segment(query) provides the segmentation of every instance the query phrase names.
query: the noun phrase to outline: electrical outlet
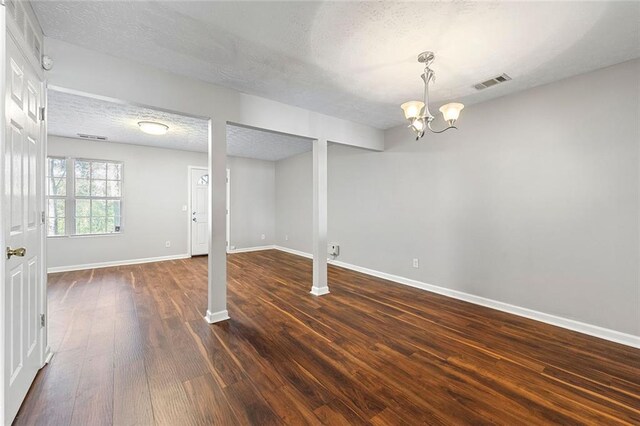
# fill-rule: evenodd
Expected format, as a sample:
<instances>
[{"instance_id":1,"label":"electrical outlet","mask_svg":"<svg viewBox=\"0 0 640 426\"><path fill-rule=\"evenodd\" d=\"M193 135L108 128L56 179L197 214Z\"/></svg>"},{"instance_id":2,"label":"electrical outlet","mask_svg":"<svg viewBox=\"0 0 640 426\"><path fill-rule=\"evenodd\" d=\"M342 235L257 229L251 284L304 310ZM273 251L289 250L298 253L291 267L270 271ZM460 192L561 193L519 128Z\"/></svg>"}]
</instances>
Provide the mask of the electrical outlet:
<instances>
[{"instance_id":1,"label":"electrical outlet","mask_svg":"<svg viewBox=\"0 0 640 426\"><path fill-rule=\"evenodd\" d=\"M265 240L266 238L265 234L261 234L261 240Z\"/></svg>"},{"instance_id":2,"label":"electrical outlet","mask_svg":"<svg viewBox=\"0 0 640 426\"><path fill-rule=\"evenodd\" d=\"M419 260L418 258L414 258L412 264L413 268L419 268Z\"/></svg>"},{"instance_id":3,"label":"electrical outlet","mask_svg":"<svg viewBox=\"0 0 640 426\"><path fill-rule=\"evenodd\" d=\"M284 237L285 241L287 241L289 240L289 236L287 235L285 235L285 239Z\"/></svg>"},{"instance_id":4,"label":"electrical outlet","mask_svg":"<svg viewBox=\"0 0 640 426\"><path fill-rule=\"evenodd\" d=\"M171 247L171 243L170 241L166 241L165 243L165 247L167 248Z\"/></svg>"}]
</instances>

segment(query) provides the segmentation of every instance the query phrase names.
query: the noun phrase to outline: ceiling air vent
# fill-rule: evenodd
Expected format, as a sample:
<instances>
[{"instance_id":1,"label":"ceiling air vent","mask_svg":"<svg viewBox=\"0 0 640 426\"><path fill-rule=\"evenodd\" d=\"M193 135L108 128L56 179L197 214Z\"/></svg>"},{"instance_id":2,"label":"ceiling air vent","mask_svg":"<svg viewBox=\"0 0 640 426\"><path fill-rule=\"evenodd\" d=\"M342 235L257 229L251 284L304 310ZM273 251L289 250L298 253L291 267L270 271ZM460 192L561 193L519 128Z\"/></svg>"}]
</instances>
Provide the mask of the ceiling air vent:
<instances>
[{"instance_id":1,"label":"ceiling air vent","mask_svg":"<svg viewBox=\"0 0 640 426\"><path fill-rule=\"evenodd\" d=\"M105 136L102 136L86 134L78 133L78 137L85 139L102 141L106 141L109 139Z\"/></svg>"},{"instance_id":2,"label":"ceiling air vent","mask_svg":"<svg viewBox=\"0 0 640 426\"><path fill-rule=\"evenodd\" d=\"M503 74L501 75L496 77L475 85L473 86L478 90L482 90L507 81L511 80L511 76L510 78L507 74Z\"/></svg>"}]
</instances>

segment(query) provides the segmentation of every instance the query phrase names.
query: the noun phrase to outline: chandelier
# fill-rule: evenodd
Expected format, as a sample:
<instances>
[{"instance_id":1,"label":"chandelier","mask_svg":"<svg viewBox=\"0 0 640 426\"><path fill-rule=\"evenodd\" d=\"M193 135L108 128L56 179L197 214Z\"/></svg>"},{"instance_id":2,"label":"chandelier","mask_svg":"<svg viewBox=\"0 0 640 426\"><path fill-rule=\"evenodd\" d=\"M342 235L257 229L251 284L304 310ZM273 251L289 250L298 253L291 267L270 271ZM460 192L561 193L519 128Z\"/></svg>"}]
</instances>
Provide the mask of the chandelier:
<instances>
[{"instance_id":1,"label":"chandelier","mask_svg":"<svg viewBox=\"0 0 640 426\"><path fill-rule=\"evenodd\" d=\"M425 64L424 72L421 77L424 82L424 101L410 101L400 105L404 112L405 118L410 122L409 126L417 135L416 140L423 137L427 128L434 133L442 133L450 129L456 129L455 123L465 105L458 103L449 103L442 106L439 109L448 125L448 126L441 130L434 130L431 124L435 117L431 113L429 109L429 84L435 81L435 73L430 67L435 57L433 52L428 51L421 53L418 57L418 62Z\"/></svg>"}]
</instances>

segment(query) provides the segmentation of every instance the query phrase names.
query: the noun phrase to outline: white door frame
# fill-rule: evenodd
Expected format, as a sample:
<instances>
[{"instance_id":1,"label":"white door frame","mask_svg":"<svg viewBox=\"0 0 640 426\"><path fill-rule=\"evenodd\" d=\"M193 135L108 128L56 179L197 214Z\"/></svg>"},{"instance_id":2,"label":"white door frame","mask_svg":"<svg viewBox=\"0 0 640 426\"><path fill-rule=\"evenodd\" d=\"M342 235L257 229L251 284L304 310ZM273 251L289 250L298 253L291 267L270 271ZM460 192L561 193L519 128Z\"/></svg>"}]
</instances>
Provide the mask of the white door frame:
<instances>
[{"instance_id":1,"label":"white door frame","mask_svg":"<svg viewBox=\"0 0 640 426\"><path fill-rule=\"evenodd\" d=\"M187 211L190 212L192 204L192 185L191 178L193 170L204 170L208 171L208 168L204 166L193 166L189 165L187 168L188 195L188 200ZM188 248L187 252L190 257L192 256L192 225L193 223L191 214L187 214L188 228Z\"/></svg>"},{"instance_id":2,"label":"white door frame","mask_svg":"<svg viewBox=\"0 0 640 426\"><path fill-rule=\"evenodd\" d=\"M4 168L5 160L6 128L5 124L6 72L6 30L2 29L0 32L0 163ZM4 404L5 398L4 386L5 380L5 337L4 308L0 314L0 418L0 422L4 422L5 412ZM4 190L5 186L4 179L4 169L0 176L0 217L0 248L4 249L6 247L5 228L5 203ZM6 287L5 272L5 263L4 259L0 263L0 306L4 306L5 291ZM5 14L6 10L3 2L0 8L0 29L7 22Z\"/></svg>"},{"instance_id":3,"label":"white door frame","mask_svg":"<svg viewBox=\"0 0 640 426\"><path fill-rule=\"evenodd\" d=\"M42 208L41 239L41 277L42 287L41 302L42 304L41 311L45 316L45 326L41 328L41 334L43 351L41 361L42 367L52 359L53 355L48 339L48 326L49 322L48 303L47 246L47 226L45 217L47 206L47 191L46 170L48 147L48 99L47 95L48 85L45 79L43 86L42 104L45 109L41 138L42 142L41 165L42 169L39 184L41 187L41 204Z\"/></svg>"},{"instance_id":4,"label":"white door frame","mask_svg":"<svg viewBox=\"0 0 640 426\"><path fill-rule=\"evenodd\" d=\"M226 170L226 252L229 253L231 248L230 232L231 232L230 212L231 208L230 185L230 170L228 167Z\"/></svg>"}]
</instances>

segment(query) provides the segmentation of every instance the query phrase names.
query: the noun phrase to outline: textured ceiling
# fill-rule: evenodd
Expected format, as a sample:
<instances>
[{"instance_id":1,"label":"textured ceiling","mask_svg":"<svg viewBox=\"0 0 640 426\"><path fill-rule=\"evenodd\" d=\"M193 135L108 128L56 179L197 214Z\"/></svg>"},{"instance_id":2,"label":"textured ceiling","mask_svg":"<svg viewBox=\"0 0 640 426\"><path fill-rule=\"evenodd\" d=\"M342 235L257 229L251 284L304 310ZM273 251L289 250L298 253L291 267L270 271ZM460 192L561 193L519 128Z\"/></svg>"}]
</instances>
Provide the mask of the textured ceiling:
<instances>
[{"instance_id":1,"label":"textured ceiling","mask_svg":"<svg viewBox=\"0 0 640 426\"><path fill-rule=\"evenodd\" d=\"M101 136L106 136L111 141L175 149L206 152L208 137L208 120L194 118L131 105L126 105L52 90L48 90L48 133L53 135L78 138L78 133ZM154 136L143 133L138 126L138 121L157 121L169 126L169 131L166 135Z\"/></svg>"},{"instance_id":2,"label":"textured ceiling","mask_svg":"<svg viewBox=\"0 0 640 426\"><path fill-rule=\"evenodd\" d=\"M404 122L398 104L421 96L421 65L416 62L416 55L425 49L436 52L435 70L438 78L432 92L435 108L449 99L471 104L624 61L640 56L640 2L557 2L553 1L507 2L440 1L436 2L177 2L34 1L34 8L47 36L238 90L381 128L386 128ZM513 81L478 92L472 85L503 73L509 74Z\"/></svg>"},{"instance_id":3,"label":"textured ceiling","mask_svg":"<svg viewBox=\"0 0 640 426\"><path fill-rule=\"evenodd\" d=\"M227 149L228 155L272 161L276 161L312 150L312 141L308 139L237 126L227 125L227 141L228 145Z\"/></svg>"},{"instance_id":4,"label":"textured ceiling","mask_svg":"<svg viewBox=\"0 0 640 426\"><path fill-rule=\"evenodd\" d=\"M208 130L207 120L170 113L137 106L112 102L53 90L48 91L48 131L50 135L78 138L78 133L107 137L109 142L115 142L200 152L207 152ZM227 155L274 161L312 150L312 142L307 139L254 129L227 125ZM157 121L169 126L169 133L159 136L154 136L141 132L138 126L138 121Z\"/></svg>"}]
</instances>

